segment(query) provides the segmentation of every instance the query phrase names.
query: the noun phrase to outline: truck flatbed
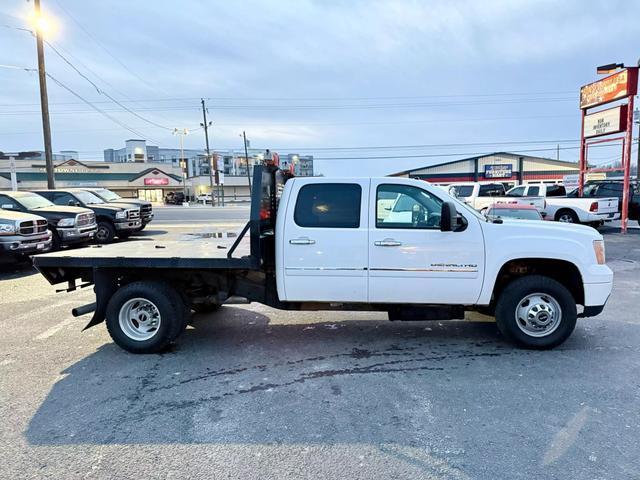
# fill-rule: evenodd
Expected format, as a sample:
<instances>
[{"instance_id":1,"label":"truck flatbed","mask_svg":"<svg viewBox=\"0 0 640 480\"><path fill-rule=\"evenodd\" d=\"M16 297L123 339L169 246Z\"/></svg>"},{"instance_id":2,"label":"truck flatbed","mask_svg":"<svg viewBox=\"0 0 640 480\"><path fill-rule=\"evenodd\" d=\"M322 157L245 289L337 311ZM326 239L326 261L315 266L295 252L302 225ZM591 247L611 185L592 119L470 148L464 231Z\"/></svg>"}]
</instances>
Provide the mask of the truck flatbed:
<instances>
[{"instance_id":1,"label":"truck flatbed","mask_svg":"<svg viewBox=\"0 0 640 480\"><path fill-rule=\"evenodd\" d=\"M235 256L227 257L231 246L226 242L206 241L198 240L186 242L172 241L148 241L140 240L103 246L97 245L78 249L64 250L38 256L34 258L34 265L40 270L53 267L76 268L113 268L117 267L142 268L235 269L254 269L258 267L257 262L250 256L246 245L240 244Z\"/></svg>"}]
</instances>

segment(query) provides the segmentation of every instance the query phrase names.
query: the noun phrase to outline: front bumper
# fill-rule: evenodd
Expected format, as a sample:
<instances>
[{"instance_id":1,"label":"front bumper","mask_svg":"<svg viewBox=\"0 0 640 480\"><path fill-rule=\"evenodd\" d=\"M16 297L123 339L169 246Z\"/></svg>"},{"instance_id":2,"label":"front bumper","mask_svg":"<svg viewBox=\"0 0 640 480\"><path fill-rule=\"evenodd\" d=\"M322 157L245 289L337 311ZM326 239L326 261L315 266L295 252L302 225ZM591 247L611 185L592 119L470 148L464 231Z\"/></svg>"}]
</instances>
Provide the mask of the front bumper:
<instances>
[{"instance_id":1,"label":"front bumper","mask_svg":"<svg viewBox=\"0 0 640 480\"><path fill-rule=\"evenodd\" d=\"M139 220L128 220L116 222L114 222L114 226L117 231L135 230L136 229L140 228L142 225L142 221L138 219Z\"/></svg>"},{"instance_id":2,"label":"front bumper","mask_svg":"<svg viewBox=\"0 0 640 480\"><path fill-rule=\"evenodd\" d=\"M41 253L50 250L52 245L52 234L48 230L47 233L27 237L23 236L13 236L6 238L0 238L0 251L4 252L11 255L26 255L34 253Z\"/></svg>"},{"instance_id":3,"label":"front bumper","mask_svg":"<svg viewBox=\"0 0 640 480\"><path fill-rule=\"evenodd\" d=\"M145 215L143 215L142 220L142 225L145 225L149 223L153 220L154 216L154 215L152 212L151 214Z\"/></svg>"},{"instance_id":4,"label":"front bumper","mask_svg":"<svg viewBox=\"0 0 640 480\"><path fill-rule=\"evenodd\" d=\"M95 236L97 229L97 224L94 224L86 226L81 227L63 228L56 228L61 240L63 244L82 242L88 241L92 240Z\"/></svg>"}]
</instances>

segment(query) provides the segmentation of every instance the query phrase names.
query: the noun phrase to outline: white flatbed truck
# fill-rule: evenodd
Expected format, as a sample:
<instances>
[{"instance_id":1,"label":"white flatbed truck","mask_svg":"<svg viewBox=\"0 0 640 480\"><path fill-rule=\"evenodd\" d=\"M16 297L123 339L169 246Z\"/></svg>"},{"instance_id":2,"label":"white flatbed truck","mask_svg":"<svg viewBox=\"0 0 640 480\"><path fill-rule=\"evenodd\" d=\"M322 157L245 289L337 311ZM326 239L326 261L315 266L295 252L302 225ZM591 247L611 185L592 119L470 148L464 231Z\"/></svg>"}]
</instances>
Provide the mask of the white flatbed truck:
<instances>
[{"instance_id":1,"label":"white flatbed truck","mask_svg":"<svg viewBox=\"0 0 640 480\"><path fill-rule=\"evenodd\" d=\"M214 310L233 296L287 310L371 310L388 312L390 320L426 320L463 319L465 310L478 310L494 315L502 335L521 347L544 349L560 345L573 331L577 318L600 314L612 290L612 271L605 265L603 237L591 227L536 221L492 222L438 188L417 180L398 178L292 178L273 166L260 166L254 172L250 220L233 245L226 249L212 243L148 241L92 247L35 256L33 263L51 284L67 283L67 292L93 284L96 302L73 309L74 316L94 313L86 328L105 322L114 342L133 353L156 353L178 337L187 325L191 311ZM389 205L401 203L410 206L390 215Z\"/></svg>"}]
</instances>

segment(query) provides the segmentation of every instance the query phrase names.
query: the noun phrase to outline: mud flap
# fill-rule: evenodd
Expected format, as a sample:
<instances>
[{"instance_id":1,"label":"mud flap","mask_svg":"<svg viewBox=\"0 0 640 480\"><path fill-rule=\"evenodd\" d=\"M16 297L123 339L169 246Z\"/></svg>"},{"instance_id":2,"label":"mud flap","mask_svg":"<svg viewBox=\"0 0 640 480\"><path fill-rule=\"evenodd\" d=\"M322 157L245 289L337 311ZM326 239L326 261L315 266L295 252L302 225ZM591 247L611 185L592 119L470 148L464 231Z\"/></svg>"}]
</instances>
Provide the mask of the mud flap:
<instances>
[{"instance_id":1,"label":"mud flap","mask_svg":"<svg viewBox=\"0 0 640 480\"><path fill-rule=\"evenodd\" d=\"M94 290L96 297L96 307L93 315L91 319L83 329L83 331L96 325L104 321L105 320L107 305L112 296L118 288L115 275L108 271L96 268L93 272Z\"/></svg>"}]
</instances>

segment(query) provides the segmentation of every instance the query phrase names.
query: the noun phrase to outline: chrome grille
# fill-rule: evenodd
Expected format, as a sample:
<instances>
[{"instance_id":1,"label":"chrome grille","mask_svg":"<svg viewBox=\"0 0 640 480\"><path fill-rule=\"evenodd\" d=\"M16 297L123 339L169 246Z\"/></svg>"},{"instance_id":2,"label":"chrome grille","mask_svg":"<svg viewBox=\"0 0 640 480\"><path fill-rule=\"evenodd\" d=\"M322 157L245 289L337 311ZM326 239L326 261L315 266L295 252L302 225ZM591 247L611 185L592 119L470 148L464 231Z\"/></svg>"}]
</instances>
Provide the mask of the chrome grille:
<instances>
[{"instance_id":1,"label":"chrome grille","mask_svg":"<svg viewBox=\"0 0 640 480\"><path fill-rule=\"evenodd\" d=\"M20 222L19 229L19 235L30 235L42 233L46 232L48 224L47 220L41 219L43 220L28 221L24 221Z\"/></svg>"},{"instance_id":2,"label":"chrome grille","mask_svg":"<svg viewBox=\"0 0 640 480\"><path fill-rule=\"evenodd\" d=\"M91 213L83 213L78 215L77 218L77 227L82 227L94 224L95 222L95 215L92 211Z\"/></svg>"},{"instance_id":3,"label":"chrome grille","mask_svg":"<svg viewBox=\"0 0 640 480\"><path fill-rule=\"evenodd\" d=\"M139 219L140 217L140 210L138 209L131 209L127 210L127 219L132 220Z\"/></svg>"}]
</instances>

